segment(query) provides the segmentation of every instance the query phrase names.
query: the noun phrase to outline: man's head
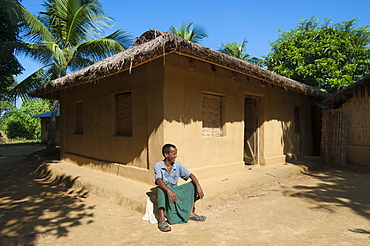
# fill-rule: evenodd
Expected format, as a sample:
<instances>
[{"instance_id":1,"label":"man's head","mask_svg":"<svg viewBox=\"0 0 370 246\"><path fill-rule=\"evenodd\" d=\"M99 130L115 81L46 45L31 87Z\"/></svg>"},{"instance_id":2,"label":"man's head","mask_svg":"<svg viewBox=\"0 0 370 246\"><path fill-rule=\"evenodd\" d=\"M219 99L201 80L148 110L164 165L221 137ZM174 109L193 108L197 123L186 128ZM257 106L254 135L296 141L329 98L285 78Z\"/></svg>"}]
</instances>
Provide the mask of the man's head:
<instances>
[{"instance_id":1,"label":"man's head","mask_svg":"<svg viewBox=\"0 0 370 246\"><path fill-rule=\"evenodd\" d=\"M162 148L162 153L165 158L165 160L170 162L173 163L177 157L177 148L172 144L165 144Z\"/></svg>"}]
</instances>

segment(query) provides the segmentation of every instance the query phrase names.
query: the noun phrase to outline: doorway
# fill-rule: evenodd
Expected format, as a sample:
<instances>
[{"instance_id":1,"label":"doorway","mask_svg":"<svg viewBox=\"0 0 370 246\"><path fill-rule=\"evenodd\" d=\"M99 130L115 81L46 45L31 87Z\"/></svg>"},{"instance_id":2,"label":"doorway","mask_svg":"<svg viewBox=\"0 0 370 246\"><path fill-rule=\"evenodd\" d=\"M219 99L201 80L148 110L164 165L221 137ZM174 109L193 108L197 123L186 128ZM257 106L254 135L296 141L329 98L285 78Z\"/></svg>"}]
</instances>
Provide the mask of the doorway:
<instances>
[{"instance_id":1,"label":"doorway","mask_svg":"<svg viewBox=\"0 0 370 246\"><path fill-rule=\"evenodd\" d=\"M253 165L253 164L259 164L258 153L258 114L259 102L258 98L250 96L245 96L244 113L244 160L245 164Z\"/></svg>"}]
</instances>

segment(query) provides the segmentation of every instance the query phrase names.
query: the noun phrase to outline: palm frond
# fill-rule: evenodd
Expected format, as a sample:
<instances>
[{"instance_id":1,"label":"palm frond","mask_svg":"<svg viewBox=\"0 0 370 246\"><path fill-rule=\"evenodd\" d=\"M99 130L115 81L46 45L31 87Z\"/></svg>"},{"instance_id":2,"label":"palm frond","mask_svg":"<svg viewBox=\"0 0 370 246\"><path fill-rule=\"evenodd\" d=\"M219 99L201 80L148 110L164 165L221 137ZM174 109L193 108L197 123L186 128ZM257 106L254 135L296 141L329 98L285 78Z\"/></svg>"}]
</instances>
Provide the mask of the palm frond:
<instances>
[{"instance_id":1,"label":"palm frond","mask_svg":"<svg viewBox=\"0 0 370 246\"><path fill-rule=\"evenodd\" d=\"M86 41L81 43L76 47L75 56L83 57L86 58L91 59L95 61L99 61L106 58L118 53L124 50L124 48L121 44L114 40L106 38L100 38L102 39L98 39Z\"/></svg>"},{"instance_id":2,"label":"palm frond","mask_svg":"<svg viewBox=\"0 0 370 246\"><path fill-rule=\"evenodd\" d=\"M170 26L169 31L170 32L179 36L181 35L180 31L175 27L174 26Z\"/></svg>"},{"instance_id":3,"label":"palm frond","mask_svg":"<svg viewBox=\"0 0 370 246\"><path fill-rule=\"evenodd\" d=\"M111 27L113 19L105 14L99 1L97 0L47 0L44 4L46 11L42 12L40 17L45 25L49 27L52 33L59 38L58 43L59 45L64 47L68 45L73 46L84 40L96 38L96 33L102 34L107 27Z\"/></svg>"},{"instance_id":4,"label":"palm frond","mask_svg":"<svg viewBox=\"0 0 370 246\"><path fill-rule=\"evenodd\" d=\"M98 0L85 0L84 3L74 16L72 24L70 25L68 38L72 39L72 34L78 34L75 40L81 42L81 38L77 38L82 36L82 39L86 39L87 35L93 38L97 38L97 34L103 33L107 27L111 27L114 20L113 18L109 17L105 14L101 5ZM81 35L82 32L85 35Z\"/></svg>"},{"instance_id":5,"label":"palm frond","mask_svg":"<svg viewBox=\"0 0 370 246\"><path fill-rule=\"evenodd\" d=\"M17 5L21 8L22 12L22 20L24 23L23 27L25 27L28 33L24 36L28 39L34 42L36 42L42 40L49 41L53 40L53 36L46 27L42 24L38 18L26 10L22 5Z\"/></svg>"},{"instance_id":6,"label":"palm frond","mask_svg":"<svg viewBox=\"0 0 370 246\"><path fill-rule=\"evenodd\" d=\"M66 63L66 58L64 53L56 43L52 42L43 42L42 45L48 50L49 50L53 57L53 62L59 66Z\"/></svg>"},{"instance_id":7,"label":"palm frond","mask_svg":"<svg viewBox=\"0 0 370 246\"><path fill-rule=\"evenodd\" d=\"M194 25L193 32L194 34L193 39L194 41L192 42L198 43L204 38L208 37L208 35L206 29L202 26L198 25Z\"/></svg>"},{"instance_id":8,"label":"palm frond","mask_svg":"<svg viewBox=\"0 0 370 246\"><path fill-rule=\"evenodd\" d=\"M15 23L20 20L22 16L22 12L18 5L20 4L13 0L4 0L0 1L0 10L6 12L9 17L10 21L14 21Z\"/></svg>"},{"instance_id":9,"label":"palm frond","mask_svg":"<svg viewBox=\"0 0 370 246\"><path fill-rule=\"evenodd\" d=\"M102 38L105 39L110 39L115 41L119 43L125 49L126 49L131 46L132 46L134 40L133 40L131 35L126 31L122 29L120 29L106 36Z\"/></svg>"},{"instance_id":10,"label":"palm frond","mask_svg":"<svg viewBox=\"0 0 370 246\"><path fill-rule=\"evenodd\" d=\"M46 40L52 40L53 37L46 27L40 22L38 18L26 10L22 5L17 2L13 0L2 0L0 4L7 10L11 19L21 22L21 29L28 34L23 37L33 41Z\"/></svg>"},{"instance_id":11,"label":"palm frond","mask_svg":"<svg viewBox=\"0 0 370 246\"><path fill-rule=\"evenodd\" d=\"M245 53L245 52L247 41L244 39L242 43L240 44L236 42L230 42L226 44L223 44L219 50L222 53L229 54L227 55L233 56L242 60L248 60L250 56L250 54Z\"/></svg>"},{"instance_id":12,"label":"palm frond","mask_svg":"<svg viewBox=\"0 0 370 246\"><path fill-rule=\"evenodd\" d=\"M32 74L30 75L19 83L9 91L6 93L6 97L13 98L22 97L20 98L25 99L29 98L28 93L34 90L40 86L45 82L45 72L43 67Z\"/></svg>"},{"instance_id":13,"label":"palm frond","mask_svg":"<svg viewBox=\"0 0 370 246\"><path fill-rule=\"evenodd\" d=\"M93 64L97 61L90 59L82 57L76 56L74 59L73 58L69 64L68 69L69 72L74 72L84 68Z\"/></svg>"},{"instance_id":14,"label":"palm frond","mask_svg":"<svg viewBox=\"0 0 370 246\"><path fill-rule=\"evenodd\" d=\"M17 41L13 42L7 42L7 45L14 45L15 47L15 54L18 55L23 55L26 57L32 58L32 59L41 64L47 64L51 62L52 62L52 58L53 54L51 52L46 46L41 43L30 43L24 42Z\"/></svg>"},{"instance_id":15,"label":"palm frond","mask_svg":"<svg viewBox=\"0 0 370 246\"><path fill-rule=\"evenodd\" d=\"M59 78L66 75L66 67L64 66L59 65L55 63L53 63L49 65L47 69L45 69L45 78L49 81Z\"/></svg>"},{"instance_id":16,"label":"palm frond","mask_svg":"<svg viewBox=\"0 0 370 246\"><path fill-rule=\"evenodd\" d=\"M203 38L208 37L206 29L203 27L195 24L193 28L193 22L191 22L187 24L185 23L180 24L180 28L179 29L173 26L170 27L169 32L173 33L185 39L195 43L200 43L200 42Z\"/></svg>"}]
</instances>

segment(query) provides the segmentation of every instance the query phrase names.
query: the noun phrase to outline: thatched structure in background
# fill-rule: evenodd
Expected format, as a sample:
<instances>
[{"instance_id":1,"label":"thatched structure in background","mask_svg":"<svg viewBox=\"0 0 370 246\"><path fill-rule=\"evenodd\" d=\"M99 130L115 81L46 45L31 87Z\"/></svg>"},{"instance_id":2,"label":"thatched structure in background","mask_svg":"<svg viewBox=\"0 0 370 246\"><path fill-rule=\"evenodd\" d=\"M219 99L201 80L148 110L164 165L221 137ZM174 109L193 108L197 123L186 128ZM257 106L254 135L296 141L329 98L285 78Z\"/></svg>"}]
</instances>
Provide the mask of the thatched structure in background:
<instances>
[{"instance_id":1,"label":"thatched structure in background","mask_svg":"<svg viewBox=\"0 0 370 246\"><path fill-rule=\"evenodd\" d=\"M212 64L258 79L263 83L269 83L283 88L287 90L293 90L308 95L320 98L327 98L328 94L308 85L296 81L277 74L251 63L216 51L183 39L175 34L154 30L150 30L141 35L132 47L127 50L99 62L79 71L52 81L42 86L30 94L30 96L51 99L58 99L58 91L69 87L91 82L134 68L155 59L162 57L165 65L165 56L173 52L192 58L205 61Z\"/></svg>"},{"instance_id":2,"label":"thatched structure in background","mask_svg":"<svg viewBox=\"0 0 370 246\"><path fill-rule=\"evenodd\" d=\"M327 165L334 166L346 166L347 161L351 163L356 163L370 165L370 79L370 75L340 91L324 101L330 108L323 110L322 139L322 148L321 152Z\"/></svg>"},{"instance_id":3,"label":"thatched structure in background","mask_svg":"<svg viewBox=\"0 0 370 246\"><path fill-rule=\"evenodd\" d=\"M331 108L338 108L356 93L356 91L362 88L365 88L369 83L370 85L370 76L368 76L350 85L332 96L322 101L326 104L330 105Z\"/></svg>"}]
</instances>

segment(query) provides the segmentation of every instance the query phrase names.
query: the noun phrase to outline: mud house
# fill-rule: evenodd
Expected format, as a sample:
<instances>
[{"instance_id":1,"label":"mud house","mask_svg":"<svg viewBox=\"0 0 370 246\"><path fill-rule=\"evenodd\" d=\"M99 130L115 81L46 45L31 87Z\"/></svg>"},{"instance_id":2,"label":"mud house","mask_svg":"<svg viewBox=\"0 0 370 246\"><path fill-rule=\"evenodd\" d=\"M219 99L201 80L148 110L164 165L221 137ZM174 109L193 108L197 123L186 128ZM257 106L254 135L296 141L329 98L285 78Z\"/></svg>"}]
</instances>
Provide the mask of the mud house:
<instances>
[{"instance_id":1,"label":"mud house","mask_svg":"<svg viewBox=\"0 0 370 246\"><path fill-rule=\"evenodd\" d=\"M269 165L285 162L287 158L303 155L318 155L320 147L320 110L314 105L327 95L309 86L276 74L255 65L190 42L172 34L152 30L143 34L131 48L84 69L51 82L37 89L32 95L43 98L59 99L61 110L61 158L148 183L154 182L153 165L162 158L161 148L164 143L174 143L178 148L178 161L183 163L198 176L204 178L230 172L236 172L245 168L245 163L259 165Z\"/></svg>"},{"instance_id":2,"label":"mud house","mask_svg":"<svg viewBox=\"0 0 370 246\"><path fill-rule=\"evenodd\" d=\"M327 109L323 110L323 115L322 154L327 165L336 166L346 166L347 162L358 164L370 165L370 79L370 75L340 91L323 102L329 105Z\"/></svg>"}]
</instances>

